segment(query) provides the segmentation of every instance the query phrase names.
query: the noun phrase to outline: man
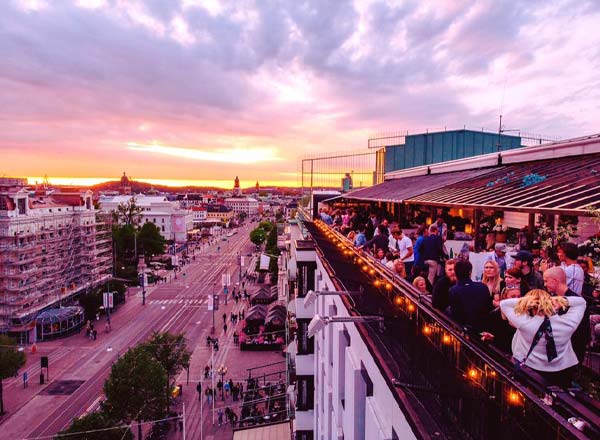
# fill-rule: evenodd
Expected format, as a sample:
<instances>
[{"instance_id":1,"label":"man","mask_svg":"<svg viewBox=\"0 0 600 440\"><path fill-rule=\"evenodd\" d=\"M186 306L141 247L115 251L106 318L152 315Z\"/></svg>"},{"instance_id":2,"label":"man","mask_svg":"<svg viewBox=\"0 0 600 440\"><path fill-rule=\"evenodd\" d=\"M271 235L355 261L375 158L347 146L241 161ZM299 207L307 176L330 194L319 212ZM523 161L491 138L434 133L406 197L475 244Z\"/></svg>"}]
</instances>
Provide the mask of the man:
<instances>
[{"instance_id":1,"label":"man","mask_svg":"<svg viewBox=\"0 0 600 440\"><path fill-rule=\"evenodd\" d=\"M567 275L565 271L562 267L553 267L546 270L543 275L544 284L548 292L553 295L566 297L573 296L580 296L570 288L567 283ZM571 338L571 342L575 353L579 362L583 362L587 345L591 338L590 325L590 316L589 311L586 307L586 311L581 322Z\"/></svg>"},{"instance_id":2,"label":"man","mask_svg":"<svg viewBox=\"0 0 600 440\"><path fill-rule=\"evenodd\" d=\"M494 253L490 256L489 256L488 260L493 260L498 264L500 271L500 276L504 279L504 275L507 268L506 260L505 256L506 256L506 243L496 243L494 249Z\"/></svg>"},{"instance_id":3,"label":"man","mask_svg":"<svg viewBox=\"0 0 600 440\"><path fill-rule=\"evenodd\" d=\"M322 221L326 224L331 226L332 224L333 226L333 219L324 208L319 209L320 213L319 215Z\"/></svg>"},{"instance_id":4,"label":"man","mask_svg":"<svg viewBox=\"0 0 600 440\"><path fill-rule=\"evenodd\" d=\"M383 219L381 223L380 224L376 229L374 233L374 236L381 234L379 233L384 233L388 238L389 234L389 222L387 219ZM380 228L379 226L383 226L383 228Z\"/></svg>"},{"instance_id":5,"label":"man","mask_svg":"<svg viewBox=\"0 0 600 440\"><path fill-rule=\"evenodd\" d=\"M425 264L428 268L428 280L433 285L440 265L444 256L442 237L438 233L438 227L436 223L429 226L429 235L422 240L419 251Z\"/></svg>"},{"instance_id":6,"label":"man","mask_svg":"<svg viewBox=\"0 0 600 440\"><path fill-rule=\"evenodd\" d=\"M471 281L472 265L469 261L460 260L455 263L455 273L457 280L456 285L450 288L449 295L450 310L452 318L461 325L469 327L478 332L485 330L489 316L489 312L493 309L492 298L486 285L480 282Z\"/></svg>"},{"instance_id":7,"label":"man","mask_svg":"<svg viewBox=\"0 0 600 440\"><path fill-rule=\"evenodd\" d=\"M198 400L201 400L202 396L202 386L200 381L199 381L196 388L198 393Z\"/></svg>"},{"instance_id":8,"label":"man","mask_svg":"<svg viewBox=\"0 0 600 440\"><path fill-rule=\"evenodd\" d=\"M361 223L358 227L358 231L359 231L355 238L354 242L354 246L359 247L363 246L367 243L366 230L365 226Z\"/></svg>"},{"instance_id":9,"label":"man","mask_svg":"<svg viewBox=\"0 0 600 440\"><path fill-rule=\"evenodd\" d=\"M526 283L522 283L521 296L526 295L529 290L536 289L544 289L544 284L542 276L533 269L533 256L529 251L521 250L513 255L514 261L514 267L520 270L523 279Z\"/></svg>"},{"instance_id":10,"label":"man","mask_svg":"<svg viewBox=\"0 0 600 440\"><path fill-rule=\"evenodd\" d=\"M456 259L451 259L445 262L445 275L437 280L433 287L432 294L432 306L445 313L449 305L449 294L450 288L456 284L455 265L457 261Z\"/></svg>"},{"instance_id":11,"label":"man","mask_svg":"<svg viewBox=\"0 0 600 440\"><path fill-rule=\"evenodd\" d=\"M404 234L400 228L392 230L389 240L389 248L392 253L398 256L400 260L404 262L405 269L409 279L412 273L412 268L414 260L413 244L411 239Z\"/></svg>"},{"instance_id":12,"label":"man","mask_svg":"<svg viewBox=\"0 0 600 440\"><path fill-rule=\"evenodd\" d=\"M363 248L370 249L374 246L375 248L375 254L378 249L384 249L384 251L387 251L389 246L389 241L388 237L386 233L387 228L382 224L378 225L378 230L380 230L379 234L374 236L371 240L367 241L363 246L359 246L359 249Z\"/></svg>"},{"instance_id":13,"label":"man","mask_svg":"<svg viewBox=\"0 0 600 440\"><path fill-rule=\"evenodd\" d=\"M562 243L558 245L557 256L561 263L561 266L565 271L567 279L567 284L571 290L580 296L582 295L585 273L579 264L577 264L578 252L578 246L572 243Z\"/></svg>"},{"instance_id":14,"label":"man","mask_svg":"<svg viewBox=\"0 0 600 440\"><path fill-rule=\"evenodd\" d=\"M439 217L436 221L435 225L436 224L438 228L438 233L444 242L447 240L447 230L448 228L442 217Z\"/></svg>"}]
</instances>

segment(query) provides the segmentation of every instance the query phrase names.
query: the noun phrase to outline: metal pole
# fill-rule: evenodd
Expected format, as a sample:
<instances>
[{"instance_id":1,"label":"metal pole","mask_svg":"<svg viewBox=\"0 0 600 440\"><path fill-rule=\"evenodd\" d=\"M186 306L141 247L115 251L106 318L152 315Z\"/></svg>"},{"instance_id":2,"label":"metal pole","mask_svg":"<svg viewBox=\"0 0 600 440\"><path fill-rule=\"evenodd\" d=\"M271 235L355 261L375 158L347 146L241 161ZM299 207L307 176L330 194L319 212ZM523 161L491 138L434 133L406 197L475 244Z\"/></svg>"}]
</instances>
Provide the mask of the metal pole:
<instances>
[{"instance_id":1,"label":"metal pole","mask_svg":"<svg viewBox=\"0 0 600 440\"><path fill-rule=\"evenodd\" d=\"M185 414L185 403L183 403L182 406L182 410L183 428L182 430L183 434L183 440L186 440L186 431Z\"/></svg>"},{"instance_id":2,"label":"metal pole","mask_svg":"<svg viewBox=\"0 0 600 440\"><path fill-rule=\"evenodd\" d=\"M214 392L214 343L213 343L211 355L211 376L212 386L211 390L212 396L212 402L213 406L212 411L212 424L214 427L215 421L215 404L216 396ZM213 309L213 319L214 317L214 307Z\"/></svg>"},{"instance_id":3,"label":"metal pole","mask_svg":"<svg viewBox=\"0 0 600 440\"><path fill-rule=\"evenodd\" d=\"M200 440L203 440L203 398L204 397L200 396L200 405L201 409L200 416ZM200 383L202 383L202 379L200 379Z\"/></svg>"}]
</instances>

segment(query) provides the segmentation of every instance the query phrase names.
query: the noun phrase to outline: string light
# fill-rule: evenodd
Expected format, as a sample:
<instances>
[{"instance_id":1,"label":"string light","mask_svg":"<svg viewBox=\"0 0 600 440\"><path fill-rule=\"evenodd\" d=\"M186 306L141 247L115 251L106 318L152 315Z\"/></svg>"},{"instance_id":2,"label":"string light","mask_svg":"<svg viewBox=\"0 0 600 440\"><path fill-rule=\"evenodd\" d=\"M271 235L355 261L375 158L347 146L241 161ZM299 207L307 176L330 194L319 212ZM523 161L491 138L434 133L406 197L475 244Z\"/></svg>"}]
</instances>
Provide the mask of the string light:
<instances>
[{"instance_id":1,"label":"string light","mask_svg":"<svg viewBox=\"0 0 600 440\"><path fill-rule=\"evenodd\" d=\"M375 270L374 269L370 269L369 272L370 275L374 275L375 274Z\"/></svg>"},{"instance_id":2,"label":"string light","mask_svg":"<svg viewBox=\"0 0 600 440\"><path fill-rule=\"evenodd\" d=\"M381 281L379 280L375 280L374 282L374 286L377 287L379 287L381 285Z\"/></svg>"},{"instance_id":3,"label":"string light","mask_svg":"<svg viewBox=\"0 0 600 440\"><path fill-rule=\"evenodd\" d=\"M476 380L478 377L478 372L476 368L470 368L468 371L468 377L473 380Z\"/></svg>"},{"instance_id":4,"label":"string light","mask_svg":"<svg viewBox=\"0 0 600 440\"><path fill-rule=\"evenodd\" d=\"M386 283L386 286L385 286L387 290L392 290L393 287L391 283Z\"/></svg>"},{"instance_id":5,"label":"string light","mask_svg":"<svg viewBox=\"0 0 600 440\"><path fill-rule=\"evenodd\" d=\"M433 330L431 326L427 325L426 324L423 328L423 333L426 335L431 335L431 334Z\"/></svg>"},{"instance_id":6,"label":"string light","mask_svg":"<svg viewBox=\"0 0 600 440\"><path fill-rule=\"evenodd\" d=\"M511 390L508 395L508 402L513 405L521 405L522 402L520 394L518 392Z\"/></svg>"},{"instance_id":7,"label":"string light","mask_svg":"<svg viewBox=\"0 0 600 440\"><path fill-rule=\"evenodd\" d=\"M394 301L396 305L401 305L403 300L403 298L399 295L395 297Z\"/></svg>"},{"instance_id":8,"label":"string light","mask_svg":"<svg viewBox=\"0 0 600 440\"><path fill-rule=\"evenodd\" d=\"M362 268L362 270L366 272L369 269L367 265L363 265Z\"/></svg>"},{"instance_id":9,"label":"string light","mask_svg":"<svg viewBox=\"0 0 600 440\"><path fill-rule=\"evenodd\" d=\"M446 334L445 333L442 339L442 342L447 345L451 344L452 340L452 337L450 335Z\"/></svg>"},{"instance_id":10,"label":"string light","mask_svg":"<svg viewBox=\"0 0 600 440\"><path fill-rule=\"evenodd\" d=\"M415 307L413 303L409 302L408 307L408 311L412 313L413 312L415 311Z\"/></svg>"}]
</instances>

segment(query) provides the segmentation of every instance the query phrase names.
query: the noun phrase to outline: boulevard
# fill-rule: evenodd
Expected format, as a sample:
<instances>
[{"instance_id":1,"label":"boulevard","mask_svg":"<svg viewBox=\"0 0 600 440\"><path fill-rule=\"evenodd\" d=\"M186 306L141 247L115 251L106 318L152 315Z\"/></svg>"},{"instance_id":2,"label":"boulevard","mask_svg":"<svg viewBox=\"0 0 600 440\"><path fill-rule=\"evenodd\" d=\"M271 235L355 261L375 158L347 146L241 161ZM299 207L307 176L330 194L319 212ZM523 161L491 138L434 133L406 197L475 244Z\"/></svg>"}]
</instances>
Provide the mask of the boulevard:
<instances>
[{"instance_id":1,"label":"boulevard","mask_svg":"<svg viewBox=\"0 0 600 440\"><path fill-rule=\"evenodd\" d=\"M243 301L236 305L231 299L224 308L222 281L222 274L231 274L231 287L239 288L239 270L238 255L246 255L252 252L253 246L248 237L252 225L248 223L238 229L238 234L197 249L187 265L166 283L146 287L146 305L142 305L141 289L132 290L126 301L111 316L112 331L99 331L97 340L91 341L81 333L60 340L40 343L37 355L30 354L25 368L31 381L26 389L20 377L5 381L4 393L8 414L1 422L2 438L18 439L49 438L70 425L72 419L96 410L102 401L102 387L113 363L130 348L143 341L154 331L176 333L184 333L188 348L193 353L189 374L195 381L186 386L188 371L181 372L177 382L183 384L184 396L195 393L195 386L210 358L210 350L206 345L206 337L211 335L212 315L207 306L208 295L219 293L221 308L215 314L215 336L221 339L223 335L222 314L240 310L246 306ZM50 383L39 385L40 356L48 356ZM214 356L214 366L224 363L230 347L225 342ZM53 392L53 385L63 383L77 388L72 390ZM199 430L199 421L192 429ZM232 325L228 332L229 336L234 330Z\"/></svg>"}]
</instances>

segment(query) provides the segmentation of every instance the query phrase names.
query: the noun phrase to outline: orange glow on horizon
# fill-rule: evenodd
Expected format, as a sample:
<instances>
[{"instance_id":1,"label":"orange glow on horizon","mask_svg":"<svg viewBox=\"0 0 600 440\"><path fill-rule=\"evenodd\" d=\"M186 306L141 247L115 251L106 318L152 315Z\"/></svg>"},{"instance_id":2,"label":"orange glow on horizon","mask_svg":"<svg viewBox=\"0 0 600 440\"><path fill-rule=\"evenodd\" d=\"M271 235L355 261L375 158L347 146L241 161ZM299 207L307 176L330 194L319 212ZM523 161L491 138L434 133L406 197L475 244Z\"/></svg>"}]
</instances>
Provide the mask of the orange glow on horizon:
<instances>
[{"instance_id":1,"label":"orange glow on horizon","mask_svg":"<svg viewBox=\"0 0 600 440\"><path fill-rule=\"evenodd\" d=\"M141 182L156 185L175 187L195 186L200 187L214 187L222 189L233 189L233 179L210 180L182 179L166 179L144 178L134 178L133 181ZM72 186L91 186L105 182L118 181L118 179L113 177L49 177L48 179L51 185ZM299 187L297 180L264 180L257 179L261 187L271 186L290 187ZM241 189L254 187L257 181L246 181L240 180ZM35 177L27 177L29 184L42 183L45 177L33 176Z\"/></svg>"}]
</instances>

